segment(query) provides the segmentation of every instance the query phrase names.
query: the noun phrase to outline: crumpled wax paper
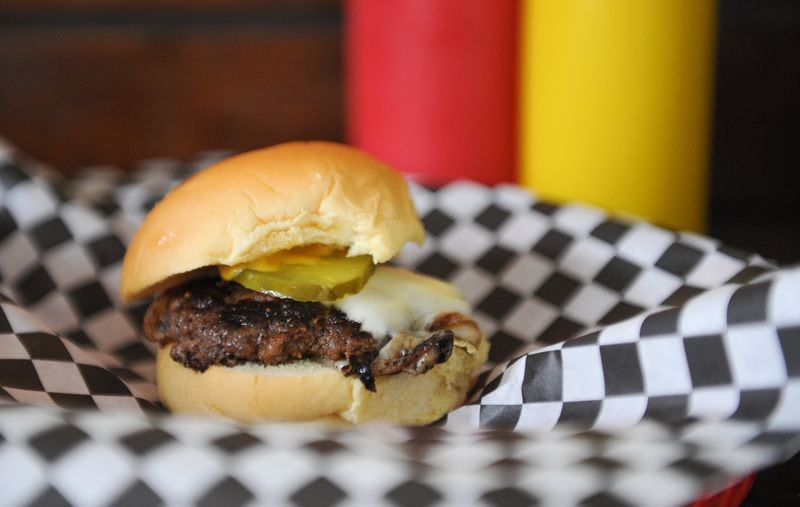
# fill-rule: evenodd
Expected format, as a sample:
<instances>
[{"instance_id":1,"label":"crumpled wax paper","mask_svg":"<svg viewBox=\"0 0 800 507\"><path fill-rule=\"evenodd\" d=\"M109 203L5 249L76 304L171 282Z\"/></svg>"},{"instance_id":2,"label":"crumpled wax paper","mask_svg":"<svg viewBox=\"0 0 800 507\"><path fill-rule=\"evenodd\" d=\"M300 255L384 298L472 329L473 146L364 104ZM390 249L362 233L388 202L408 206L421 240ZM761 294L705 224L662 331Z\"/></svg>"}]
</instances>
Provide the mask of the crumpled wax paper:
<instances>
[{"instance_id":1,"label":"crumpled wax paper","mask_svg":"<svg viewBox=\"0 0 800 507\"><path fill-rule=\"evenodd\" d=\"M425 245L405 247L397 263L456 283L475 310L475 317L492 341L490 360L468 403L431 427L412 429L377 425L341 430L267 424L244 427L224 422L170 415L160 408L154 384L153 348L141 338L140 322L147 303L123 305L117 293L123 251L148 209L179 180L220 156L212 152L189 162L163 159L145 161L134 174L102 167L72 178L59 177L0 141L0 428L0 505L22 505L61 502L75 505L150 504L423 505L530 505L539 504L680 505L721 488L745 474L789 457L800 446L800 269L781 268L760 257L697 234L673 232L642 221L614 217L588 205L551 205L512 185L489 187L458 181L436 190L412 184L413 198L429 234Z\"/></svg>"}]
</instances>

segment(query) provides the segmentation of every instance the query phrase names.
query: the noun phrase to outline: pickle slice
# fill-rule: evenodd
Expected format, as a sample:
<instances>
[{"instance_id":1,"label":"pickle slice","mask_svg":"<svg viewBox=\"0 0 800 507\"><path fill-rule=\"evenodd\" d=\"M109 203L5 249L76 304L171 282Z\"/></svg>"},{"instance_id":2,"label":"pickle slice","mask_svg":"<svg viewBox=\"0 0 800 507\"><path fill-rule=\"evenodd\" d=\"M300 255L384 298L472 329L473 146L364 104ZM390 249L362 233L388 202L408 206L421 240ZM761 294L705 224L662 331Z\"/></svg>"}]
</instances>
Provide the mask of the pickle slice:
<instances>
[{"instance_id":1,"label":"pickle slice","mask_svg":"<svg viewBox=\"0 0 800 507\"><path fill-rule=\"evenodd\" d=\"M313 263L284 263L277 270L263 271L251 269L220 269L223 278L234 281L249 289L264 292L270 292L302 301L333 301L346 295L358 292L364 285L372 274L375 267L369 254L352 257L333 256L316 258Z\"/></svg>"}]
</instances>

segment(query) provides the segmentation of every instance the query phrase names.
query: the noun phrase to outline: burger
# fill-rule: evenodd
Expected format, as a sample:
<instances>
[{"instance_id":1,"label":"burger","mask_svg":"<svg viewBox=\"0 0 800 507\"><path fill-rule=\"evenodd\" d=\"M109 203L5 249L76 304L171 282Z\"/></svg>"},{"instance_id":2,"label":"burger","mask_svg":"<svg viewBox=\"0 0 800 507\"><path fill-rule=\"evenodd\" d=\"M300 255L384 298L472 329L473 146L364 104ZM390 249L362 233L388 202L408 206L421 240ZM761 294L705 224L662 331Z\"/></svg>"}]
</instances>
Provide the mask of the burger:
<instances>
[{"instance_id":1,"label":"burger","mask_svg":"<svg viewBox=\"0 0 800 507\"><path fill-rule=\"evenodd\" d=\"M142 323L146 338L157 345L156 378L160 399L167 408L178 413L211 414L241 422L272 421L382 421L414 425L432 423L463 402L481 365L485 362L489 345L458 290L448 283L385 264L409 241L422 243L425 231L415 212L405 180L386 165L353 147L327 142L292 142L246 153L222 161L200 171L169 192L148 214L124 255L120 288L124 301L153 297Z\"/></svg>"}]
</instances>

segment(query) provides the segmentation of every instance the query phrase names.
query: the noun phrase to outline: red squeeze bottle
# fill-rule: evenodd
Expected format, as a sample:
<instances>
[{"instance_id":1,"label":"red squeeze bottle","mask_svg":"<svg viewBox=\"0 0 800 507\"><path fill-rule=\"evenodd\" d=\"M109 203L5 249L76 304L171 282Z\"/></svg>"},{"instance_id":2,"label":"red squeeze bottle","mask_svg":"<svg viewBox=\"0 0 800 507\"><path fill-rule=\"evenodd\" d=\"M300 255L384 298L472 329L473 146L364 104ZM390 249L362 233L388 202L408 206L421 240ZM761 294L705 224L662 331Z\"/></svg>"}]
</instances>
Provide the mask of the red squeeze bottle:
<instances>
[{"instance_id":1,"label":"red squeeze bottle","mask_svg":"<svg viewBox=\"0 0 800 507\"><path fill-rule=\"evenodd\" d=\"M345 7L346 122L348 142L382 159L419 182L435 185L458 179L469 179L488 184L513 181L515 162L516 30L517 0L397 0L393 1L347 0Z\"/></svg>"}]
</instances>

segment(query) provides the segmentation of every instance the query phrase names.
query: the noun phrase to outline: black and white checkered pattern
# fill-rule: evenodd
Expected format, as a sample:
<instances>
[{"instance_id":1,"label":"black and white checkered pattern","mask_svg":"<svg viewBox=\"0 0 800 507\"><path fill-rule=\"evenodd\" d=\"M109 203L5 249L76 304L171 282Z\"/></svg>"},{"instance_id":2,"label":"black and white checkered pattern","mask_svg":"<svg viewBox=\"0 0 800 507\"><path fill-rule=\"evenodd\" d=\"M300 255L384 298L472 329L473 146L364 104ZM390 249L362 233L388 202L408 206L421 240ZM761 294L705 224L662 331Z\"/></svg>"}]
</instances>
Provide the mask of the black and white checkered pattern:
<instances>
[{"instance_id":1,"label":"black and white checkered pattern","mask_svg":"<svg viewBox=\"0 0 800 507\"><path fill-rule=\"evenodd\" d=\"M622 431L587 432L562 426L546 433L428 428L413 429L378 426L336 431L290 426L257 426L240 428L219 422L178 417L137 417L87 412L70 413L19 406L0 407L0 487L5 505L199 505L286 505L299 507L325 505L401 506L422 505L582 505L660 506L681 505L702 494L724 487L731 479L787 456L783 450L797 448L797 432L764 432L760 425L741 421L691 422L678 426L646 422Z\"/></svg>"},{"instance_id":2,"label":"black and white checkered pattern","mask_svg":"<svg viewBox=\"0 0 800 507\"><path fill-rule=\"evenodd\" d=\"M53 179L0 143L0 289L6 296L0 304L0 398L8 403L0 412L0 491L7 492L0 504L68 502L78 505L172 503L240 504L262 502L298 505L349 503L369 505L589 503L629 505L677 505L736 476L777 460L795 450L800 426L800 270L779 269L759 256L736 251L700 235L667 231L646 223L620 219L583 205L553 206L514 186L487 187L459 181L436 191L413 184L413 196L429 235L425 246L405 248L396 262L448 280L461 288L493 343L489 362L468 404L452 412L434 428L419 430L369 428L339 432L264 426L245 428L167 416L143 418L142 413L158 408L151 349L139 338L143 305L125 306L116 295L123 248L148 209L185 175L220 156L209 153L190 163L153 159L132 175L105 170L66 180ZM175 478L175 471L185 469L193 479ZM85 486L100 473L102 485Z\"/></svg>"}]
</instances>

